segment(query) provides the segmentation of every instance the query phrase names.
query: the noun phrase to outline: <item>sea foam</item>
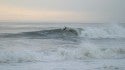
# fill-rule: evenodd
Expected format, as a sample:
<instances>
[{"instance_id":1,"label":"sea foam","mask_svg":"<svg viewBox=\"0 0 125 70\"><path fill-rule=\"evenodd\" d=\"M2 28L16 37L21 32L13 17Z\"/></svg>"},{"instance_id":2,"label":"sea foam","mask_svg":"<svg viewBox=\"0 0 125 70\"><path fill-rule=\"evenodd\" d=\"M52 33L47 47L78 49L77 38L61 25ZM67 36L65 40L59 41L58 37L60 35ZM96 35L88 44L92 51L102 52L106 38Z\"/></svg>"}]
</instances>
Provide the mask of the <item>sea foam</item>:
<instances>
[{"instance_id":1,"label":"sea foam","mask_svg":"<svg viewBox=\"0 0 125 70\"><path fill-rule=\"evenodd\" d=\"M117 58L115 59L121 58L125 58L125 48L123 47L118 47L110 48L112 47L108 48L104 47L99 47L96 45L92 43L88 42L84 42L80 44L79 45L74 47L75 46L70 45L70 47L69 47L65 45L55 48L48 49L44 50L30 50L30 47L29 50L9 50L11 51L7 50L0 50L0 63L18 62L27 62L42 61L50 61L65 60L85 60L92 59L90 60L99 59L112 59Z\"/></svg>"}]
</instances>

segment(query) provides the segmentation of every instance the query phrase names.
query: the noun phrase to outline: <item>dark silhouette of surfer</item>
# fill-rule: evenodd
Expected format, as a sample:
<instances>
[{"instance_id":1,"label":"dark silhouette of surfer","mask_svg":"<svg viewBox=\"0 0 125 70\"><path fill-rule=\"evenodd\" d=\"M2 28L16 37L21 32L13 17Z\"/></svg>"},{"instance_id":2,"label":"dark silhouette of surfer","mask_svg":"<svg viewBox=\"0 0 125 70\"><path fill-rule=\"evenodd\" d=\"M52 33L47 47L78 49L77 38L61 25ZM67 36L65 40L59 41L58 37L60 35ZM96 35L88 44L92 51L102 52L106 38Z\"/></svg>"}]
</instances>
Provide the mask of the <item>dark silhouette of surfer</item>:
<instances>
[{"instance_id":1,"label":"dark silhouette of surfer","mask_svg":"<svg viewBox=\"0 0 125 70\"><path fill-rule=\"evenodd\" d=\"M66 27L64 27L63 30L64 31L68 28Z\"/></svg>"}]
</instances>

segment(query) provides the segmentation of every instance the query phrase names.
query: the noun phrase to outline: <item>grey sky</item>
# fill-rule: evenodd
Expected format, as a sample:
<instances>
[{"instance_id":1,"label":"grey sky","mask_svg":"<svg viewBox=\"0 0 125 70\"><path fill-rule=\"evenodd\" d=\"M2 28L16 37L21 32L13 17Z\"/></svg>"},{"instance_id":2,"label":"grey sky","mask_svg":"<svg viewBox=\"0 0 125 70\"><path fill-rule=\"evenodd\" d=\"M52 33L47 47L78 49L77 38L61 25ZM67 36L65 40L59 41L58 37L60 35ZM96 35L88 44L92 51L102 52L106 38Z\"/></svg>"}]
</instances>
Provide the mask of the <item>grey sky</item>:
<instances>
[{"instance_id":1,"label":"grey sky","mask_svg":"<svg viewBox=\"0 0 125 70\"><path fill-rule=\"evenodd\" d=\"M125 13L124 15L125 9L125 0L0 0L0 4L3 5L7 5L12 6L19 7L27 9L35 10L39 11L37 10L45 10L52 11L50 10L59 11L65 11L78 13L78 15L82 14L80 15L82 16L78 16L76 17L76 21L84 22L84 21L87 22L110 22L114 21L121 22L125 22ZM83 14L87 14L86 16L82 15ZM65 21L65 20L66 19L62 20ZM0 10L2 10L1 8ZM68 21L67 19L66 21ZM86 17L87 16L89 17ZM83 18L83 21L82 20ZM85 19L87 20L84 20Z\"/></svg>"}]
</instances>

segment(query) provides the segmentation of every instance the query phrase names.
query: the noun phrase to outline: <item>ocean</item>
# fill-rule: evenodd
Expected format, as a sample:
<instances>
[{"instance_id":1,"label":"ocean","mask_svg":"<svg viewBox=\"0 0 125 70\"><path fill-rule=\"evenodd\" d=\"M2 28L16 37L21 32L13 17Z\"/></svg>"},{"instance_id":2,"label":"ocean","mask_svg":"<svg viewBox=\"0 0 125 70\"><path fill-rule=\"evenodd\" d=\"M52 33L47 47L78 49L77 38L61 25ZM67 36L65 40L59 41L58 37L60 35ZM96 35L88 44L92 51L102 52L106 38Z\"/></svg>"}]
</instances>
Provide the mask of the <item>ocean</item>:
<instances>
[{"instance_id":1,"label":"ocean","mask_svg":"<svg viewBox=\"0 0 125 70\"><path fill-rule=\"evenodd\" d=\"M21 22L23 23L11 22L1 22L0 25L0 70L125 70L125 24L121 23L27 23Z\"/></svg>"}]
</instances>

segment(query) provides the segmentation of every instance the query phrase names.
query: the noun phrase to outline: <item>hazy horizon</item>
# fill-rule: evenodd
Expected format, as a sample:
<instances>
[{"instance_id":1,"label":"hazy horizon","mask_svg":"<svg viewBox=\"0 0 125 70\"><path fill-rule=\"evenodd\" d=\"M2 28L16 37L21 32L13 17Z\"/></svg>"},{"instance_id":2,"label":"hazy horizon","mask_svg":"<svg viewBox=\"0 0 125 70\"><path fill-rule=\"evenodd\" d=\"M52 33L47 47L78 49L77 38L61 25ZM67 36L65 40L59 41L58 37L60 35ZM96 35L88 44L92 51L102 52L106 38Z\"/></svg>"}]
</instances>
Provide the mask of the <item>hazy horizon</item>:
<instances>
[{"instance_id":1,"label":"hazy horizon","mask_svg":"<svg viewBox=\"0 0 125 70\"><path fill-rule=\"evenodd\" d=\"M124 15L125 9L125 1L121 0L103 0L10 0L0 0L0 22L71 22L88 23L107 23L112 22L125 23L125 13Z\"/></svg>"}]
</instances>

